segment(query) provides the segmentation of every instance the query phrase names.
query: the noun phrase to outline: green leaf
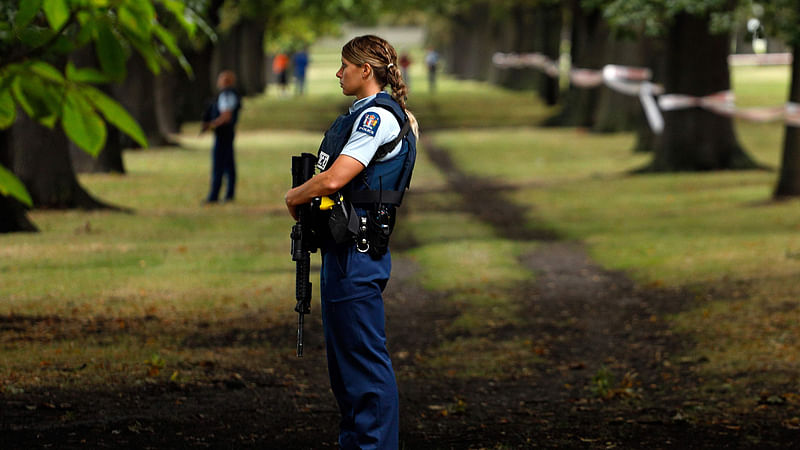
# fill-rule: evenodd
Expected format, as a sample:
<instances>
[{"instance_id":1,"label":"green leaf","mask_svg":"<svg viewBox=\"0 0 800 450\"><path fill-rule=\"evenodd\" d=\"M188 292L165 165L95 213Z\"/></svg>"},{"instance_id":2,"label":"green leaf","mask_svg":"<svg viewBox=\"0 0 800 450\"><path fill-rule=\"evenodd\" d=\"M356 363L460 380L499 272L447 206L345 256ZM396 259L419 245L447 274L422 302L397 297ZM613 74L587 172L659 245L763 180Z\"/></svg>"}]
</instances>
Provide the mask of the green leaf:
<instances>
[{"instance_id":1,"label":"green leaf","mask_svg":"<svg viewBox=\"0 0 800 450\"><path fill-rule=\"evenodd\" d=\"M53 118L59 115L61 108L60 102L62 97L62 89L51 84L44 83L41 78L31 73L16 76L12 82L11 87L11 92L17 102L30 117L40 121L44 124L51 127L54 122Z\"/></svg>"},{"instance_id":2,"label":"green leaf","mask_svg":"<svg viewBox=\"0 0 800 450\"><path fill-rule=\"evenodd\" d=\"M42 5L42 0L27 0L20 2L19 11L18 11L14 21L14 26L18 29L22 29L28 26L32 21L41 7Z\"/></svg>"},{"instance_id":3,"label":"green leaf","mask_svg":"<svg viewBox=\"0 0 800 450\"><path fill-rule=\"evenodd\" d=\"M115 79L123 79L126 69L126 53L116 35L107 22L103 21L97 23L97 35L95 41L95 46L100 65L103 71Z\"/></svg>"},{"instance_id":4,"label":"green leaf","mask_svg":"<svg viewBox=\"0 0 800 450\"><path fill-rule=\"evenodd\" d=\"M153 28L154 33L170 52L178 61L181 66L190 78L194 78L193 72L191 66L180 49L174 36L167 30L158 24L157 24Z\"/></svg>"},{"instance_id":5,"label":"green leaf","mask_svg":"<svg viewBox=\"0 0 800 450\"><path fill-rule=\"evenodd\" d=\"M56 33L49 29L45 28L27 27L27 28L20 30L18 34L19 40L28 47L39 47L43 45Z\"/></svg>"},{"instance_id":6,"label":"green leaf","mask_svg":"<svg viewBox=\"0 0 800 450\"><path fill-rule=\"evenodd\" d=\"M184 1L174 0L163 0L162 3L167 10L169 11L182 27L185 32L187 33L188 37L193 38L197 28L197 24L189 20L190 12Z\"/></svg>"},{"instance_id":7,"label":"green leaf","mask_svg":"<svg viewBox=\"0 0 800 450\"><path fill-rule=\"evenodd\" d=\"M146 42L140 41L131 36L130 43L142 57L147 65L149 70L156 75L160 73L162 65L165 66L169 66L168 62L156 49L151 42Z\"/></svg>"},{"instance_id":8,"label":"green leaf","mask_svg":"<svg viewBox=\"0 0 800 450\"><path fill-rule=\"evenodd\" d=\"M7 128L13 124L16 118L16 105L10 91L8 90L2 90L0 93L0 129Z\"/></svg>"},{"instance_id":9,"label":"green leaf","mask_svg":"<svg viewBox=\"0 0 800 450\"><path fill-rule=\"evenodd\" d=\"M148 145L144 132L138 124L122 106L116 101L101 91L91 86L81 86L80 91L94 106L99 111L100 111L105 119L121 131L129 136L142 146L146 148Z\"/></svg>"},{"instance_id":10,"label":"green leaf","mask_svg":"<svg viewBox=\"0 0 800 450\"><path fill-rule=\"evenodd\" d=\"M10 171L1 165L0 166L0 194L15 198L29 207L33 206L32 200L23 183Z\"/></svg>"},{"instance_id":11,"label":"green leaf","mask_svg":"<svg viewBox=\"0 0 800 450\"><path fill-rule=\"evenodd\" d=\"M65 79L60 71L51 65L43 61L37 61L39 60L31 62L28 66L28 69L32 72L44 79L55 82L61 84L65 83Z\"/></svg>"},{"instance_id":12,"label":"green leaf","mask_svg":"<svg viewBox=\"0 0 800 450\"><path fill-rule=\"evenodd\" d=\"M93 109L85 97L75 90L67 90L63 109L62 120L62 127L68 137L80 147L93 156L97 156L104 146L106 138L106 128L105 123Z\"/></svg>"},{"instance_id":13,"label":"green leaf","mask_svg":"<svg viewBox=\"0 0 800 450\"><path fill-rule=\"evenodd\" d=\"M68 80L79 83L107 83L111 81L107 75L94 68L86 67L88 68L76 68L72 62L68 62L66 68L66 76Z\"/></svg>"},{"instance_id":14,"label":"green leaf","mask_svg":"<svg viewBox=\"0 0 800 450\"><path fill-rule=\"evenodd\" d=\"M53 30L58 30L66 23L70 15L70 10L68 0L43 0L42 8L49 23Z\"/></svg>"},{"instance_id":15,"label":"green leaf","mask_svg":"<svg viewBox=\"0 0 800 450\"><path fill-rule=\"evenodd\" d=\"M159 25L155 24L152 29L153 32L158 38L173 55L177 56L183 54L179 48L175 37L171 34L166 29Z\"/></svg>"}]
</instances>

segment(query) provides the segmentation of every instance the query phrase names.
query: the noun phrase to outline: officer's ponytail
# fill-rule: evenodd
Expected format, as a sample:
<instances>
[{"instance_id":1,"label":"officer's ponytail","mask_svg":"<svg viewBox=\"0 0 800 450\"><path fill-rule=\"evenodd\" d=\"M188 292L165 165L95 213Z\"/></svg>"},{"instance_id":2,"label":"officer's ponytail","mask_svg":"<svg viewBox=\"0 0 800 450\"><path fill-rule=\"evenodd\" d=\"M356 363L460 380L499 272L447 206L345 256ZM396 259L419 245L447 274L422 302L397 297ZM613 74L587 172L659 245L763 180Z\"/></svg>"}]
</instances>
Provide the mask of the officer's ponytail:
<instances>
[{"instance_id":1,"label":"officer's ponytail","mask_svg":"<svg viewBox=\"0 0 800 450\"><path fill-rule=\"evenodd\" d=\"M405 111L411 124L413 133L418 137L418 124L416 119L406 106L408 88L397 65L397 54L395 50L385 39L372 35L365 35L351 39L342 49L342 56L352 63L359 65L368 64L372 67L373 73L381 87L390 86L392 91L391 96Z\"/></svg>"}]
</instances>

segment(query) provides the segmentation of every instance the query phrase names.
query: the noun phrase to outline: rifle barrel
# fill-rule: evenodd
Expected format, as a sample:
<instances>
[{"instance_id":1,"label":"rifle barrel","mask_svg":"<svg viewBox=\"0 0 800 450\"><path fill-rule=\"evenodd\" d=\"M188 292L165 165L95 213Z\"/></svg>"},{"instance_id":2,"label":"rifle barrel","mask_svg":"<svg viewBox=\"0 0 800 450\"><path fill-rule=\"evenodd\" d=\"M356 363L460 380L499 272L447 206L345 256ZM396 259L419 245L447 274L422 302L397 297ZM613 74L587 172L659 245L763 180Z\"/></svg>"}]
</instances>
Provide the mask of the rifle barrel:
<instances>
[{"instance_id":1,"label":"rifle barrel","mask_svg":"<svg viewBox=\"0 0 800 450\"><path fill-rule=\"evenodd\" d=\"M304 345L303 340L304 318L304 313L300 312L298 316L297 345L296 356L302 358L303 356L303 349Z\"/></svg>"}]
</instances>

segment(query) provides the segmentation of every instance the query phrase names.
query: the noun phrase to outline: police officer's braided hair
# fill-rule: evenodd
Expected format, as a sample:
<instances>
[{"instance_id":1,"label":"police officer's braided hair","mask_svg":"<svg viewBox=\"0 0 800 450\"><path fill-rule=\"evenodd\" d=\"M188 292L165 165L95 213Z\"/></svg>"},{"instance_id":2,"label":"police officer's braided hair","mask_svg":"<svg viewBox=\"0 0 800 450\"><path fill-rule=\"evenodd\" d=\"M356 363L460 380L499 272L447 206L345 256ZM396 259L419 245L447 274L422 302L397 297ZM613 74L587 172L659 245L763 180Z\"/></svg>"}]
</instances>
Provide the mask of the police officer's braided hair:
<instances>
[{"instance_id":1,"label":"police officer's braided hair","mask_svg":"<svg viewBox=\"0 0 800 450\"><path fill-rule=\"evenodd\" d=\"M366 35L352 38L342 49L342 56L352 63L358 65L369 64L372 68L374 76L382 87L391 86L391 96L405 111L410 121L414 134L418 136L418 127L416 119L406 106L406 102L408 94L408 89L397 62L398 57L396 51L386 40L374 35Z\"/></svg>"}]
</instances>

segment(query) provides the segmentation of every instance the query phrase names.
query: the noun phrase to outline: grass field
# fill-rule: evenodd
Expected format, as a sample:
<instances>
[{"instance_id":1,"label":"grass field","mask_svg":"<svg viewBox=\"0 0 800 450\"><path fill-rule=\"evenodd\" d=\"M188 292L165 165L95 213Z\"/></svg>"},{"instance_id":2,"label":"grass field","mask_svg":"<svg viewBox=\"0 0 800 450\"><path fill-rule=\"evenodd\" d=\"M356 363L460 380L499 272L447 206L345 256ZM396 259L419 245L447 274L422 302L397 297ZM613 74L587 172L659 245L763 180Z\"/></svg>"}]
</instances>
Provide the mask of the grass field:
<instances>
[{"instance_id":1,"label":"grass field","mask_svg":"<svg viewBox=\"0 0 800 450\"><path fill-rule=\"evenodd\" d=\"M0 318L30 317L30 327L3 334L0 344L0 389L12 393L35 385L68 385L89 388L96 383L137 383L152 379L201 377L199 368L206 360L230 366L255 358L275 365L294 349L244 346L213 353L182 346L181 331L202 324L210 333L218 323L235 321L245 331L272 321L294 321L294 266L290 261L288 233L292 223L283 206L283 196L290 183L290 155L316 151L324 127L348 102L340 96L334 75L338 61L328 53L314 54L308 97L299 100L277 97L272 87L266 96L247 100L236 145L240 181L236 203L211 207L201 206L208 182L210 137L196 137L196 125L187 126L179 147L125 153L128 175L84 175L80 179L90 192L107 201L135 209L134 213L66 211L35 211L30 214L41 233L0 235ZM529 94L512 93L477 83L444 79L437 94L412 91L410 106L417 111L423 130L431 120L444 121L433 128L460 128L433 133L435 145L447 149L464 172L500 180L517 188L511 198L530 212L522 220L587 244L593 257L606 267L623 270L641 283L656 286L686 286L696 290L701 307L670 318L675 329L691 333L698 341L697 351L709 359L708 372L723 378L747 372L797 374L800 345L800 283L800 202L768 203L777 173L764 171L632 176L627 172L646 163L648 156L631 152L634 137L628 134L595 135L572 129L541 129L533 126L550 112ZM502 285L536 277L508 257L536 245L515 243L468 215L445 207L458 199L442 190L445 181L421 149L412 189L431 192L427 201L443 205L442 210L415 210L403 225L420 245L395 257L412 259L420 268L417 278L428 290L457 293L468 309L458 326L479 328L491 313L510 300L486 295L481 286ZM736 68L734 82L743 105L770 105L784 102L788 72L783 68ZM777 167L782 133L780 125L738 123L739 138L758 161ZM68 322L69 340L53 338L47 320ZM91 330L96 325L119 330L112 341L94 339ZM423 89L421 66L417 65L412 89ZM65 369L87 367L78 373Z\"/></svg>"}]
</instances>

